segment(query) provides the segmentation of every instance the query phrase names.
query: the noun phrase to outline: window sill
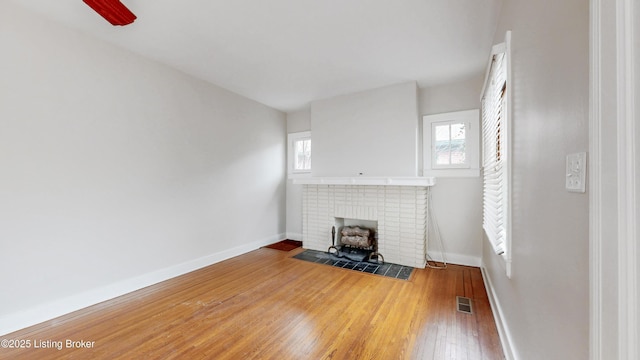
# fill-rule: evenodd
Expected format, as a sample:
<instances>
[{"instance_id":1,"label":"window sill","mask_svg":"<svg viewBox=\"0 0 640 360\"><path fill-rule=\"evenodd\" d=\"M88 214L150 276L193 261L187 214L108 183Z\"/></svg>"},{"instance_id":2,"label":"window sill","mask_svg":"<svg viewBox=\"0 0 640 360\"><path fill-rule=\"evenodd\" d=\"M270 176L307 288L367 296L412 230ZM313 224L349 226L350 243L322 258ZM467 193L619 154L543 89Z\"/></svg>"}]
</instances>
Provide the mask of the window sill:
<instances>
[{"instance_id":1,"label":"window sill","mask_svg":"<svg viewBox=\"0 0 640 360\"><path fill-rule=\"evenodd\" d=\"M435 177L306 177L304 178L293 178L293 184L324 185L360 185L383 186L435 186Z\"/></svg>"},{"instance_id":2,"label":"window sill","mask_svg":"<svg viewBox=\"0 0 640 360\"><path fill-rule=\"evenodd\" d=\"M423 170L423 176L428 177L458 178L480 177L480 169L434 169L430 170Z\"/></svg>"},{"instance_id":3,"label":"window sill","mask_svg":"<svg viewBox=\"0 0 640 360\"><path fill-rule=\"evenodd\" d=\"M296 179L309 178L311 177L311 173L309 172L298 172L294 173L288 173L288 179Z\"/></svg>"}]
</instances>

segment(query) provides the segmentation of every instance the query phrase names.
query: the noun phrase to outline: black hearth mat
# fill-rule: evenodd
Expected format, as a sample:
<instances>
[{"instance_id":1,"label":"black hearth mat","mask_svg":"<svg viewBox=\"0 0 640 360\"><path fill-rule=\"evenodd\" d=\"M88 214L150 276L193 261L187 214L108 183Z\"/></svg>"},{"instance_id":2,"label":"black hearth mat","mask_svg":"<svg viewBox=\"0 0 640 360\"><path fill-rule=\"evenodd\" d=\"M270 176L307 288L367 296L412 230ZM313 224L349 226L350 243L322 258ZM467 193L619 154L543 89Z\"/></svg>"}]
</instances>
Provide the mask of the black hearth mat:
<instances>
[{"instance_id":1,"label":"black hearth mat","mask_svg":"<svg viewBox=\"0 0 640 360\"><path fill-rule=\"evenodd\" d=\"M403 280L408 280L414 268L412 267L389 263L381 264L377 264L364 261L362 262L354 261L344 258L338 258L337 256L324 252L312 250L306 250L292 257L297 259L316 263L329 265L348 269L363 272L385 276Z\"/></svg>"}]
</instances>

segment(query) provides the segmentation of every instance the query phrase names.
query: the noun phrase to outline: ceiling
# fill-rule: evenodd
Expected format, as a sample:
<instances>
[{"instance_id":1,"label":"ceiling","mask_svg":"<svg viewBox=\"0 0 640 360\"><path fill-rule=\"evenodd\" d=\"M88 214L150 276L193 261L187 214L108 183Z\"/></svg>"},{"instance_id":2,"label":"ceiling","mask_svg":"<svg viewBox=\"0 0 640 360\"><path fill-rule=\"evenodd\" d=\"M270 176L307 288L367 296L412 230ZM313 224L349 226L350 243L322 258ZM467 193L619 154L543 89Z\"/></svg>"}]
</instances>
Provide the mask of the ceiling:
<instances>
[{"instance_id":1,"label":"ceiling","mask_svg":"<svg viewBox=\"0 0 640 360\"><path fill-rule=\"evenodd\" d=\"M486 65L502 0L183 0L120 0L139 17L133 24L122 27L113 27L80 0L13 0L24 6L62 23L272 107L287 112L303 109L313 100L409 81L417 81L420 88L464 80L482 73Z\"/></svg>"}]
</instances>

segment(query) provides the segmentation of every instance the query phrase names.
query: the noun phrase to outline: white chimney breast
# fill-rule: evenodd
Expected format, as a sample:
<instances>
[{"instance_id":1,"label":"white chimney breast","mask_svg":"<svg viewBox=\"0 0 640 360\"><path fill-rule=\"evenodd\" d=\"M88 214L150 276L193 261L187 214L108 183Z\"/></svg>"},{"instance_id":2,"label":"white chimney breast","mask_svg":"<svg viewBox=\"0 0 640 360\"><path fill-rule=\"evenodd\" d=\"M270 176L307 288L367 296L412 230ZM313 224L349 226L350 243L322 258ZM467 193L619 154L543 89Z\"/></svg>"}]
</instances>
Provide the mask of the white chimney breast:
<instances>
[{"instance_id":1,"label":"white chimney breast","mask_svg":"<svg viewBox=\"0 0 640 360\"><path fill-rule=\"evenodd\" d=\"M375 177L387 176L396 177L408 177L417 176L418 131L417 86L416 82L407 82L381 88L315 101L311 105L311 130L313 158L312 177L350 177L354 176Z\"/></svg>"},{"instance_id":2,"label":"white chimney breast","mask_svg":"<svg viewBox=\"0 0 640 360\"><path fill-rule=\"evenodd\" d=\"M378 247L386 262L421 268L425 266L427 231L427 186L379 186L357 185L318 185L310 184L303 187L303 248L326 252L331 244L331 229L335 224L335 218L347 218L377 221Z\"/></svg>"}]
</instances>

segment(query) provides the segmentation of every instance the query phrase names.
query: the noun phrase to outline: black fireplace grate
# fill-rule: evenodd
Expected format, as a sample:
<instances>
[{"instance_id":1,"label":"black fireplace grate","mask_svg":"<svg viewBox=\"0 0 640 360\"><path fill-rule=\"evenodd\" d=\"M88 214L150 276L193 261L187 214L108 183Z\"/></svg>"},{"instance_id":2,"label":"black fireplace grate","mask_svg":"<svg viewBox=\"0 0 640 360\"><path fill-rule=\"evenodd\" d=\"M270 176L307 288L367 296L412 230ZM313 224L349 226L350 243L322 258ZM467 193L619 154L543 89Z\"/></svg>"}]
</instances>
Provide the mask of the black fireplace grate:
<instances>
[{"instance_id":1,"label":"black fireplace grate","mask_svg":"<svg viewBox=\"0 0 640 360\"><path fill-rule=\"evenodd\" d=\"M340 258L332 254L314 250L306 250L292 257L301 260L343 268L363 272L404 280L408 280L414 268L412 267L389 263L381 264L377 264L364 261L362 262L354 261L344 258Z\"/></svg>"}]
</instances>

